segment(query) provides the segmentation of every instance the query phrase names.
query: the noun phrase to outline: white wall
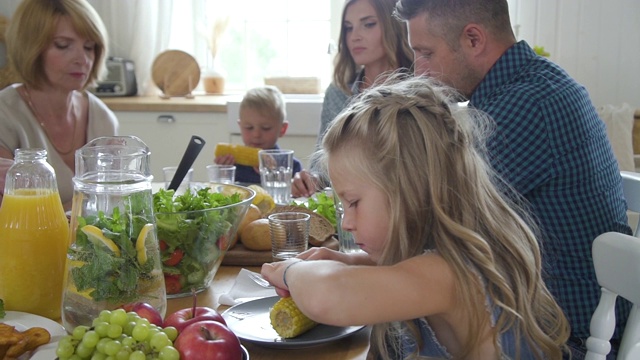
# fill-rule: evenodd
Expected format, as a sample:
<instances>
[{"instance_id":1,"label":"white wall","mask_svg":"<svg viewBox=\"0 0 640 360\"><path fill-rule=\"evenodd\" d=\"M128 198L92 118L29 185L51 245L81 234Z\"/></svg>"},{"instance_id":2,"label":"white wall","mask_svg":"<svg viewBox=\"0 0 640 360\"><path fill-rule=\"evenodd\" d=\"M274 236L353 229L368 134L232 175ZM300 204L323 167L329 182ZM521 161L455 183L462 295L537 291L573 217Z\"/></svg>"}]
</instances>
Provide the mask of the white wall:
<instances>
[{"instance_id":1,"label":"white wall","mask_svg":"<svg viewBox=\"0 0 640 360\"><path fill-rule=\"evenodd\" d=\"M509 0L512 20L519 39L524 39L531 45L544 46L551 54L550 59L562 66L571 75L588 89L596 107L607 104L620 105L625 102L636 108L640 108L640 1L636 0Z\"/></svg>"}]
</instances>

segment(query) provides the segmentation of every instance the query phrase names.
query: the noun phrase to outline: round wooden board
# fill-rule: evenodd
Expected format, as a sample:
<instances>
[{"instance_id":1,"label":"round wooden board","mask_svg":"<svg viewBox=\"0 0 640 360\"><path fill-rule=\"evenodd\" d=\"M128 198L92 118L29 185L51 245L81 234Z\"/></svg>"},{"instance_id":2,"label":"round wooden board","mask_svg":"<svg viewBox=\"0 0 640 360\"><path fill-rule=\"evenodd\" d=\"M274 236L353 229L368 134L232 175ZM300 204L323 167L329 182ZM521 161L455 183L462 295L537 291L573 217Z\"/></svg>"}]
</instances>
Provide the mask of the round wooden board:
<instances>
[{"instance_id":1,"label":"round wooden board","mask_svg":"<svg viewBox=\"0 0 640 360\"><path fill-rule=\"evenodd\" d=\"M167 50L158 55L155 59L152 65L152 78L157 87L167 96L185 96L190 94L196 87L200 80L200 68L195 58L186 52L178 50Z\"/></svg>"}]
</instances>

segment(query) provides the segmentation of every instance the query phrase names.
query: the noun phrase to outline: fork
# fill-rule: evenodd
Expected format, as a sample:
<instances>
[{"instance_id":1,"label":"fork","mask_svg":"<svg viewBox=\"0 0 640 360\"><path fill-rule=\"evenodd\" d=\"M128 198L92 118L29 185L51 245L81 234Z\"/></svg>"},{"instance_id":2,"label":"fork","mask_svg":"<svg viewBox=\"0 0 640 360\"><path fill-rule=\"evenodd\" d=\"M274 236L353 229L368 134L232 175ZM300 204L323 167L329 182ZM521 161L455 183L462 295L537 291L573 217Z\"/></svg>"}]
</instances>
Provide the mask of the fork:
<instances>
[{"instance_id":1,"label":"fork","mask_svg":"<svg viewBox=\"0 0 640 360\"><path fill-rule=\"evenodd\" d=\"M273 286L265 279L259 274L251 271L249 271L248 274L251 279L260 286L266 288L273 288Z\"/></svg>"}]
</instances>

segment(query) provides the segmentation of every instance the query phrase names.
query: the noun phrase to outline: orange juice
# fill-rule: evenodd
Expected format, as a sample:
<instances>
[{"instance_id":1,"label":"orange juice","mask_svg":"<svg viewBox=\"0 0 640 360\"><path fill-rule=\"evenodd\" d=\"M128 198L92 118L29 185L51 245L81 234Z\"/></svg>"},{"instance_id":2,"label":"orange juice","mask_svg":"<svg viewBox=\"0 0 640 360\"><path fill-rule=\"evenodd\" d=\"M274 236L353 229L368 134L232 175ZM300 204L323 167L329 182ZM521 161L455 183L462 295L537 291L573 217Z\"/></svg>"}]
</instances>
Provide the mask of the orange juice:
<instances>
[{"instance_id":1,"label":"orange juice","mask_svg":"<svg viewBox=\"0 0 640 360\"><path fill-rule=\"evenodd\" d=\"M0 209L0 296L4 301L6 310L23 311L47 317L55 320L60 318L63 282L68 244L69 226L57 191L41 189L22 189L13 194L5 194Z\"/></svg>"}]
</instances>

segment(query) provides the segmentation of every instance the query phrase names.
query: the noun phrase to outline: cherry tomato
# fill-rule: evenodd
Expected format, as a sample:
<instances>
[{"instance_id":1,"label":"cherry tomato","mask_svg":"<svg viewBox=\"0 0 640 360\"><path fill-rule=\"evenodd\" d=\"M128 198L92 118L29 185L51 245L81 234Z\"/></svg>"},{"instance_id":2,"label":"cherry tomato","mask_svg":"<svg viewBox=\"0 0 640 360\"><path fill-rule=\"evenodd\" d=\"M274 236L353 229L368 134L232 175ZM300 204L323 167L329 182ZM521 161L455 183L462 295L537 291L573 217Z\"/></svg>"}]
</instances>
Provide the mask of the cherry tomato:
<instances>
[{"instance_id":1,"label":"cherry tomato","mask_svg":"<svg viewBox=\"0 0 640 360\"><path fill-rule=\"evenodd\" d=\"M170 256L167 260L163 261L164 264L168 266L174 266L178 264L182 259L184 255L184 252L180 249L176 249Z\"/></svg>"},{"instance_id":2,"label":"cherry tomato","mask_svg":"<svg viewBox=\"0 0 640 360\"><path fill-rule=\"evenodd\" d=\"M179 293L181 289L180 276L178 275L168 275L164 275L165 280L166 292L168 294L174 294Z\"/></svg>"},{"instance_id":3,"label":"cherry tomato","mask_svg":"<svg viewBox=\"0 0 640 360\"><path fill-rule=\"evenodd\" d=\"M161 251L165 251L168 247L168 246L164 240L160 240L159 242L159 246Z\"/></svg>"},{"instance_id":4,"label":"cherry tomato","mask_svg":"<svg viewBox=\"0 0 640 360\"><path fill-rule=\"evenodd\" d=\"M229 241L226 235L222 235L218 240L218 245L219 249L223 250L227 250L227 249L229 245Z\"/></svg>"}]
</instances>

